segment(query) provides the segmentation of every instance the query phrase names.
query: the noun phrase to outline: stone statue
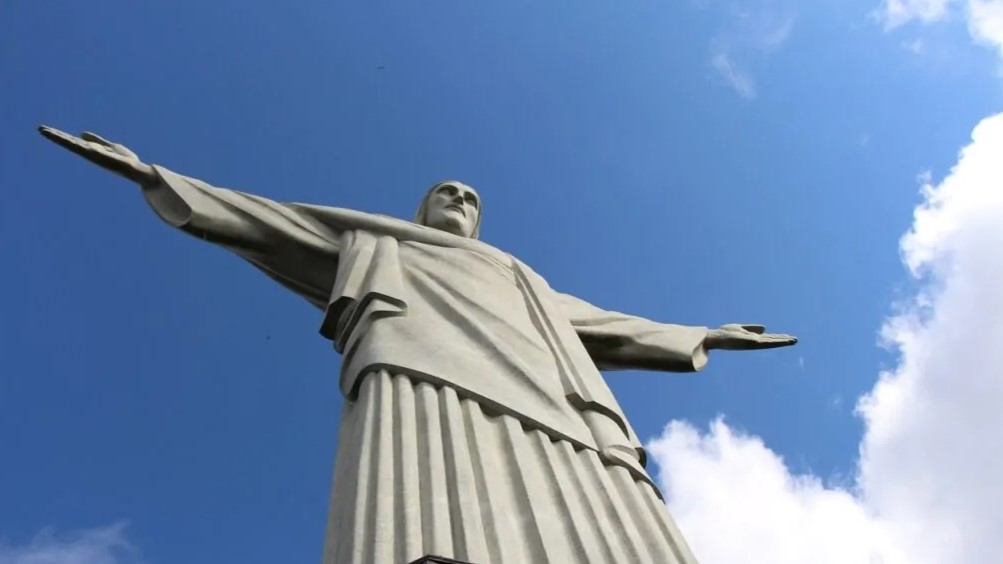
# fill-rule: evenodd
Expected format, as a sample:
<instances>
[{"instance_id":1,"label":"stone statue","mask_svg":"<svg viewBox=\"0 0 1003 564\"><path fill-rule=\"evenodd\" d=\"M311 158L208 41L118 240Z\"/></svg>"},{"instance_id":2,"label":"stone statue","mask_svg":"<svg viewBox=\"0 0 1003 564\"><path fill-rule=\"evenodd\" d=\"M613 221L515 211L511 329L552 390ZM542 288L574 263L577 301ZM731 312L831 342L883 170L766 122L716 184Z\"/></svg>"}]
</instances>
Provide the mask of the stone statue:
<instances>
[{"instance_id":1,"label":"stone statue","mask_svg":"<svg viewBox=\"0 0 1003 564\"><path fill-rule=\"evenodd\" d=\"M139 184L150 207L169 225L232 251L324 312L320 332L343 355L339 386L345 396L323 559L326 564L406 563L440 557L479 564L548 563L696 563L645 467L645 452L599 370L634 369L686 372L701 370L711 349L751 350L796 344L793 336L766 334L763 326L731 324L717 329L672 325L605 310L550 288L546 281L519 260L477 239L483 213L481 197L470 187L452 180L434 185L425 195L413 222L333 207L278 202L208 184L141 161L132 151L88 132L77 137L43 126L42 136L94 163Z\"/></svg>"}]
</instances>

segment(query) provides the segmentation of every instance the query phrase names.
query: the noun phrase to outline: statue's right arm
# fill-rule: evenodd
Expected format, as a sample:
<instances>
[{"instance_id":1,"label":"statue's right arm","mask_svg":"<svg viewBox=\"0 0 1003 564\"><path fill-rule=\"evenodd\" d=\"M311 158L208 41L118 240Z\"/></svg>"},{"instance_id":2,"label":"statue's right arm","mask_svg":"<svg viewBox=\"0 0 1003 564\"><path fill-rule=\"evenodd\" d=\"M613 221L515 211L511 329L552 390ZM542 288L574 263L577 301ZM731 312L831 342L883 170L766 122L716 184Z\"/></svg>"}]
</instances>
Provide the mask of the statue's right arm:
<instances>
[{"instance_id":1,"label":"statue's right arm","mask_svg":"<svg viewBox=\"0 0 1003 564\"><path fill-rule=\"evenodd\" d=\"M324 307L336 277L341 235L328 225L321 224L292 207L266 198L224 188L214 187L202 181L180 175L160 166L154 166L158 181L142 185L143 195L155 213L168 224L200 239L230 250L253 264L275 280L319 307Z\"/></svg>"},{"instance_id":2,"label":"statue's right arm","mask_svg":"<svg viewBox=\"0 0 1003 564\"><path fill-rule=\"evenodd\" d=\"M39 132L48 139L99 166L139 184L146 200L157 215L170 225L203 240L216 244L236 253L285 286L319 307L324 307L336 276L341 234L332 225L323 224L302 213L300 208L279 203L269 199L211 185L196 179L177 174L165 168L144 163L131 150L91 133L85 133L78 137L43 125Z\"/></svg>"},{"instance_id":3,"label":"statue's right arm","mask_svg":"<svg viewBox=\"0 0 1003 564\"><path fill-rule=\"evenodd\" d=\"M216 187L199 180L177 174L163 167L153 165L157 177L142 186L143 195L155 213L167 223L196 237L231 249L241 254L267 254L299 247L321 255L337 256L340 234L332 230L330 226L320 224L286 205L266 198L229 189Z\"/></svg>"}]
</instances>

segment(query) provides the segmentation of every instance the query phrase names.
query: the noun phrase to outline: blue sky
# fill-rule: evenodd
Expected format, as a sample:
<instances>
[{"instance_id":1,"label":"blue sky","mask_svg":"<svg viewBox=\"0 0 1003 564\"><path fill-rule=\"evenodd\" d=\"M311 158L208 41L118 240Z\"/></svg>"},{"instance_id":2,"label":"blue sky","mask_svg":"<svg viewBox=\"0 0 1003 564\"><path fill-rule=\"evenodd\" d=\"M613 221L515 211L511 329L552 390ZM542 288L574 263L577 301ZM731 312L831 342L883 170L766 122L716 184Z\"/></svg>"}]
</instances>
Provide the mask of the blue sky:
<instances>
[{"instance_id":1,"label":"blue sky","mask_svg":"<svg viewBox=\"0 0 1003 564\"><path fill-rule=\"evenodd\" d=\"M702 374L615 373L608 379L642 439L680 439L664 428L673 419L718 439L708 424L723 414L730 431L760 441L795 475L814 475L833 491L854 493L860 453L871 420L854 415L856 400L874 389L879 374L908 364L877 343L896 305L923 286L904 268L899 241L914 225L919 173L947 176L980 120L1001 108L997 57L966 19L993 1L941 2L947 11L924 22L892 21L879 2L853 0L717 2L463 3L431 2L354 6L307 0L291 7L256 1L137 3L118 0L98 3L13 2L0 20L0 73L6 77L0 123L0 262L4 271L0 323L0 563L19 562L31 544L61 546L67 535L100 535L133 547L147 563L310 562L319 559L341 401L336 388L338 357L318 334L319 313L233 256L169 229L148 210L136 188L45 142L33 129L43 123L74 132L92 130L132 148L142 159L212 183L282 200L329 204L410 218L427 185L456 177L478 188L486 205L482 238L530 263L557 288L609 308L683 324L759 323L802 338L796 348L756 353L717 353ZM684 494L682 478L666 470L664 483Z\"/></svg>"}]
</instances>

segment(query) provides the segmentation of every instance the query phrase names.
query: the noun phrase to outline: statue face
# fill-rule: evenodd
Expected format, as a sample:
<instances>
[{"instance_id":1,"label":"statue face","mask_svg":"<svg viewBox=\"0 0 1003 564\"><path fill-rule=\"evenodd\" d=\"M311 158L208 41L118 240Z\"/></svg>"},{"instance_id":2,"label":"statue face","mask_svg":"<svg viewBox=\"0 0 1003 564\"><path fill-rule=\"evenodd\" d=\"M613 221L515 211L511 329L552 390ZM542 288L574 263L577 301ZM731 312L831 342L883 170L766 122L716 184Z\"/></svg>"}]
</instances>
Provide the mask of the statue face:
<instances>
[{"instance_id":1,"label":"statue face","mask_svg":"<svg viewBox=\"0 0 1003 564\"><path fill-rule=\"evenodd\" d=\"M476 192L470 187L458 182L448 182L439 186L430 194L426 203L425 222L427 226L449 232L464 237L471 237L477 225L480 211L480 199Z\"/></svg>"}]
</instances>

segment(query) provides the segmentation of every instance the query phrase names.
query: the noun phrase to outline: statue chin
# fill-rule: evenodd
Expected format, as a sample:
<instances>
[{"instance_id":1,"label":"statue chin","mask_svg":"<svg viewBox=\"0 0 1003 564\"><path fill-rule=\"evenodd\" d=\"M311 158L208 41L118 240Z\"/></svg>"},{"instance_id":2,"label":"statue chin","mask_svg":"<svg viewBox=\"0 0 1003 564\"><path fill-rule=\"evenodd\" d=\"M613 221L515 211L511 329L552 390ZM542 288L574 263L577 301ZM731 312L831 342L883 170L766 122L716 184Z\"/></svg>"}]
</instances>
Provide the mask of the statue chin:
<instances>
[{"instance_id":1,"label":"statue chin","mask_svg":"<svg viewBox=\"0 0 1003 564\"><path fill-rule=\"evenodd\" d=\"M461 221L448 218L443 220L427 224L426 226L463 237L469 237L470 234L465 223Z\"/></svg>"}]
</instances>

